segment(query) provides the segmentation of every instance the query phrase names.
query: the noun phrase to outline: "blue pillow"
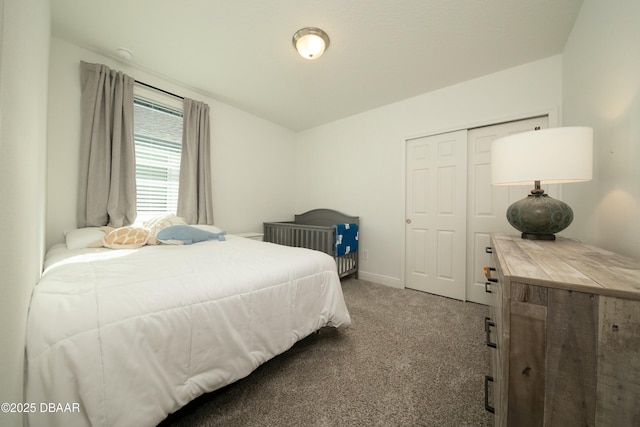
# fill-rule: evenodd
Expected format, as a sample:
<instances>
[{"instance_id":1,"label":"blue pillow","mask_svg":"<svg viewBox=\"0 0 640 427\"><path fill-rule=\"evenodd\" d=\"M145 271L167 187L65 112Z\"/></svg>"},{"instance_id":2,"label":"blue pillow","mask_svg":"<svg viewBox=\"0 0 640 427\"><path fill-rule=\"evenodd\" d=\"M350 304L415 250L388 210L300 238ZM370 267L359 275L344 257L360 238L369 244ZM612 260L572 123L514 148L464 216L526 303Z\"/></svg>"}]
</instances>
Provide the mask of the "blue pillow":
<instances>
[{"instance_id":1,"label":"blue pillow","mask_svg":"<svg viewBox=\"0 0 640 427\"><path fill-rule=\"evenodd\" d=\"M213 240L217 240L222 241L226 240L224 236L227 232L214 233L194 227L186 225L172 225L159 231L156 237L159 240L176 240L184 242L184 244L191 244L204 241Z\"/></svg>"}]
</instances>

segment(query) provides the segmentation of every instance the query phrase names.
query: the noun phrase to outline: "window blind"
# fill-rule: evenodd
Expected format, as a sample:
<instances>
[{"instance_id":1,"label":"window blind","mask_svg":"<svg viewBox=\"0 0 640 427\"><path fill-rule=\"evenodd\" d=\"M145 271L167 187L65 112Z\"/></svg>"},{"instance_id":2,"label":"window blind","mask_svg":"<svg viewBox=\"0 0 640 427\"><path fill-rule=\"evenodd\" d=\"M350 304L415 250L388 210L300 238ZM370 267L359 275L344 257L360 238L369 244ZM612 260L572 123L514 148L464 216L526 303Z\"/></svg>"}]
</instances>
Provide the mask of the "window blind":
<instances>
[{"instance_id":1,"label":"window blind","mask_svg":"<svg viewBox=\"0 0 640 427\"><path fill-rule=\"evenodd\" d=\"M145 99L137 97L134 100L134 130L136 165L137 204L137 222L144 221L153 217L170 213L176 214L178 196L181 149L182 140L183 114L180 110Z\"/></svg>"}]
</instances>

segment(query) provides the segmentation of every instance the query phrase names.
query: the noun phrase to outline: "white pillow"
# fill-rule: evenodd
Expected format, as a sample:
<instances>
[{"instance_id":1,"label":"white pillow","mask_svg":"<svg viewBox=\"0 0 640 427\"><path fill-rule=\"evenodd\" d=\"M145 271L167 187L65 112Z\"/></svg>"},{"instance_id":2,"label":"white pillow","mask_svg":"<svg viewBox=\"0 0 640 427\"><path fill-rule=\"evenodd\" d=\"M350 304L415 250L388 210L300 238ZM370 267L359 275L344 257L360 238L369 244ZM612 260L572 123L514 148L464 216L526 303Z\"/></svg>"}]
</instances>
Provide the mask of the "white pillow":
<instances>
[{"instance_id":1,"label":"white pillow","mask_svg":"<svg viewBox=\"0 0 640 427\"><path fill-rule=\"evenodd\" d=\"M65 232L64 234L67 248L70 249L86 248L95 243L101 241L105 234L100 227L87 227L85 228L73 229Z\"/></svg>"}]
</instances>

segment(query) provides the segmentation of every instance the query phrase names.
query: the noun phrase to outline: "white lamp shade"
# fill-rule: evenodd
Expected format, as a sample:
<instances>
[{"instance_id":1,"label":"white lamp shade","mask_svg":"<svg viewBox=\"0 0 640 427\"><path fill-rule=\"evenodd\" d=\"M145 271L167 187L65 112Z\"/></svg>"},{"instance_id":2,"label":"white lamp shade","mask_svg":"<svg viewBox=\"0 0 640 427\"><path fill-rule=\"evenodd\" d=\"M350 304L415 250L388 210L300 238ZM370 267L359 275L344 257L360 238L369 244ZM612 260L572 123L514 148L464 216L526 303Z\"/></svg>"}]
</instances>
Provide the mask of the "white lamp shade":
<instances>
[{"instance_id":1,"label":"white lamp shade","mask_svg":"<svg viewBox=\"0 0 640 427\"><path fill-rule=\"evenodd\" d=\"M540 181L546 183L562 183L588 181L592 179L593 151L593 130L588 127L560 127L520 133L501 138L492 142L491 151L491 181L493 185L530 185L535 181Z\"/></svg>"}]
</instances>

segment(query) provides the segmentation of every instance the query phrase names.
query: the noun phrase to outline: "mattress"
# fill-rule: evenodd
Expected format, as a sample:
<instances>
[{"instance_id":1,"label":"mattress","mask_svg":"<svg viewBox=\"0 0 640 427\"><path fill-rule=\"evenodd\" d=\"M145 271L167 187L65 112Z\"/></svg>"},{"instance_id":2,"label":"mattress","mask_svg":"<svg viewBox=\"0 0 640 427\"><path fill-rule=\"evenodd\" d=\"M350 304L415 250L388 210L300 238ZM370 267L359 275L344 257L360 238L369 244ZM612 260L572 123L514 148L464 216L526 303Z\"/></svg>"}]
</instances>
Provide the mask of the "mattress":
<instances>
[{"instance_id":1,"label":"mattress","mask_svg":"<svg viewBox=\"0 0 640 427\"><path fill-rule=\"evenodd\" d=\"M246 376L261 364L288 349L299 340L324 326L343 328L351 323L333 258L322 252L267 243L231 235L224 241L211 241L181 246L148 246L131 250L53 248L47 255L44 272L32 295L27 331L26 401L36 403L37 410L26 415L30 426L155 426L168 415L200 395L220 388ZM53 411L47 410L47 403L61 404Z\"/></svg>"}]
</instances>

